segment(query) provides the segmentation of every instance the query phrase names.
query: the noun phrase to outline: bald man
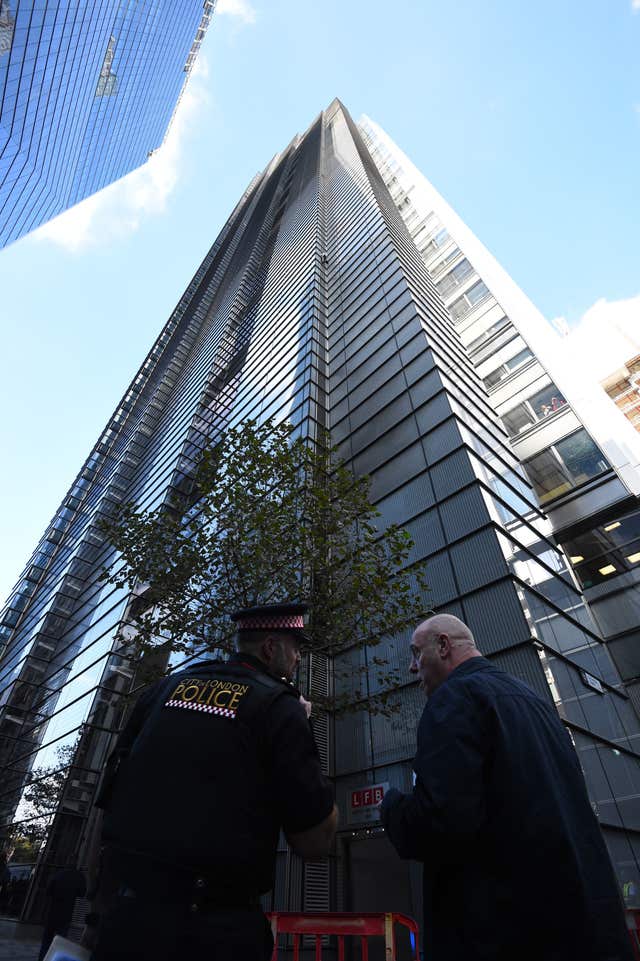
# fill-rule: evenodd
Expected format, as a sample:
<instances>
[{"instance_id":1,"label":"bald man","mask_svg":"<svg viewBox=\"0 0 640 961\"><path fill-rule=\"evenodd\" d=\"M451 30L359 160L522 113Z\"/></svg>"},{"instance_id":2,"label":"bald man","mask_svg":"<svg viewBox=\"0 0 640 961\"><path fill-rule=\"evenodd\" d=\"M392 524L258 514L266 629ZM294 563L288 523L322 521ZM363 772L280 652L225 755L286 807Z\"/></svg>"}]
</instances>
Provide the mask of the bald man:
<instances>
[{"instance_id":1,"label":"bald man","mask_svg":"<svg viewBox=\"0 0 640 961\"><path fill-rule=\"evenodd\" d=\"M632 953L619 892L601 832L588 798L577 755L552 703L543 700L522 682L501 671L482 656L467 625L453 615L439 614L420 624L412 637L410 671L417 676L428 700L419 723L415 786L411 795L390 789L380 807L387 834L401 856L424 863L424 927L425 959L439 961L632 961Z\"/></svg>"}]
</instances>

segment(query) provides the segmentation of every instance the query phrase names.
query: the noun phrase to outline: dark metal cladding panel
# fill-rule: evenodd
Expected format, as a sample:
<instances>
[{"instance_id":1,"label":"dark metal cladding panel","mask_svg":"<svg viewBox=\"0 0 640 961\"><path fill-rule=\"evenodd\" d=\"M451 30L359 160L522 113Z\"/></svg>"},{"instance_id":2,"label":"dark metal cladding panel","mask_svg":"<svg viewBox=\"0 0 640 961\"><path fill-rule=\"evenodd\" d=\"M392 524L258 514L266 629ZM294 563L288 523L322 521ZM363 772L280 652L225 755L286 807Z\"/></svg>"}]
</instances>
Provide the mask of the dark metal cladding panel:
<instances>
[{"instance_id":1,"label":"dark metal cladding panel","mask_svg":"<svg viewBox=\"0 0 640 961\"><path fill-rule=\"evenodd\" d=\"M478 486L466 488L440 505L440 511L443 529L448 542L451 542L471 533L486 525L490 520L488 511L481 491Z\"/></svg>"},{"instance_id":2,"label":"dark metal cladding panel","mask_svg":"<svg viewBox=\"0 0 640 961\"><path fill-rule=\"evenodd\" d=\"M429 432L423 439L423 444L428 461L430 465L462 446L463 441L456 421L453 417Z\"/></svg>"},{"instance_id":3,"label":"dark metal cladding panel","mask_svg":"<svg viewBox=\"0 0 640 961\"><path fill-rule=\"evenodd\" d=\"M409 557L409 563L415 562L440 551L446 544L438 509L435 508L422 514L410 522L403 524L415 541Z\"/></svg>"},{"instance_id":4,"label":"dark metal cladding panel","mask_svg":"<svg viewBox=\"0 0 640 961\"><path fill-rule=\"evenodd\" d=\"M638 715L640 716L640 679L626 684L625 688L629 696Z\"/></svg>"},{"instance_id":5,"label":"dark metal cladding panel","mask_svg":"<svg viewBox=\"0 0 640 961\"><path fill-rule=\"evenodd\" d=\"M367 769L372 764L372 744L368 713L364 710L336 717L334 724L335 747L334 770L336 775L349 771Z\"/></svg>"},{"instance_id":6,"label":"dark metal cladding panel","mask_svg":"<svg viewBox=\"0 0 640 961\"><path fill-rule=\"evenodd\" d=\"M409 479L424 472L426 465L423 448L419 441L403 452L401 465L395 460L382 466L371 474L371 499L375 502L393 490L395 490Z\"/></svg>"},{"instance_id":7,"label":"dark metal cladding panel","mask_svg":"<svg viewBox=\"0 0 640 961\"><path fill-rule=\"evenodd\" d=\"M447 497L476 480L470 457L466 449L460 449L451 454L432 467L430 473L436 497L441 500Z\"/></svg>"},{"instance_id":8,"label":"dark metal cladding panel","mask_svg":"<svg viewBox=\"0 0 640 961\"><path fill-rule=\"evenodd\" d=\"M469 536L464 540L453 545L450 549L451 560L456 574L460 591L465 593L480 587L489 582L508 575L508 568L494 529L488 528Z\"/></svg>"},{"instance_id":9,"label":"dark metal cladding panel","mask_svg":"<svg viewBox=\"0 0 640 961\"><path fill-rule=\"evenodd\" d=\"M463 599L464 619L473 632L478 646L482 653L486 655L492 654L519 641L527 639L532 635L517 594L515 585L509 581L504 581L481 590Z\"/></svg>"},{"instance_id":10,"label":"dark metal cladding panel","mask_svg":"<svg viewBox=\"0 0 640 961\"><path fill-rule=\"evenodd\" d=\"M531 645L517 647L516 649L500 653L492 654L490 658L492 664L504 671L523 681L539 695L550 702L554 703L552 695L542 664L532 641Z\"/></svg>"},{"instance_id":11,"label":"dark metal cladding panel","mask_svg":"<svg viewBox=\"0 0 640 961\"><path fill-rule=\"evenodd\" d=\"M391 712L389 717L379 714L371 716L374 764L378 765L395 761L400 757L412 756L415 752L417 725L426 702L425 695L416 684L392 695L387 703Z\"/></svg>"},{"instance_id":12,"label":"dark metal cladding panel","mask_svg":"<svg viewBox=\"0 0 640 961\"><path fill-rule=\"evenodd\" d=\"M451 414L451 407L449 400L444 392L440 392L431 399L421 405L416 412L416 419L422 435L426 434L447 419Z\"/></svg>"},{"instance_id":13,"label":"dark metal cladding panel","mask_svg":"<svg viewBox=\"0 0 640 961\"><path fill-rule=\"evenodd\" d=\"M429 588L428 602L434 607L438 608L456 599L459 593L456 582L455 573L448 552L444 551L429 558L426 565L426 577Z\"/></svg>"},{"instance_id":14,"label":"dark metal cladding panel","mask_svg":"<svg viewBox=\"0 0 640 961\"><path fill-rule=\"evenodd\" d=\"M416 515L433 506L435 502L431 481L428 473L426 472L409 481L401 488L378 502L377 507L380 512L385 523L392 523L403 524Z\"/></svg>"}]
</instances>

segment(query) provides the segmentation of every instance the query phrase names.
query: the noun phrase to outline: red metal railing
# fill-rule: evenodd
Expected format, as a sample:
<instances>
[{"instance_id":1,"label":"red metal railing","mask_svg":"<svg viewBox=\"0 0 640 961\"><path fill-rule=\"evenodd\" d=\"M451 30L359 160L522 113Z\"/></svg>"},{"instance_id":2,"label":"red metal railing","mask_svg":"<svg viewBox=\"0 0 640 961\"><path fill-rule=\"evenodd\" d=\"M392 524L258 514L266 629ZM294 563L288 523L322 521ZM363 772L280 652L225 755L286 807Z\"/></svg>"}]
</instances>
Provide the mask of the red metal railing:
<instances>
[{"instance_id":1,"label":"red metal railing","mask_svg":"<svg viewBox=\"0 0 640 961\"><path fill-rule=\"evenodd\" d=\"M299 961L300 953L300 939L304 936L315 936L315 960L322 961L322 937L328 935L337 937L338 961L345 961L345 937L360 938L362 961L368 961L368 937L384 937L386 961L397 961L395 929L396 924L406 927L412 936L413 958L419 959L418 924L408 916L397 913L370 913L362 914L340 913L312 913L274 912L266 916L270 921L274 938L274 950L271 961L278 961L278 934L289 934L293 936L293 961Z\"/></svg>"},{"instance_id":2,"label":"red metal railing","mask_svg":"<svg viewBox=\"0 0 640 961\"><path fill-rule=\"evenodd\" d=\"M640 909L634 908L627 908L626 913L627 921L627 925L633 949L634 958L640 961Z\"/></svg>"}]
</instances>

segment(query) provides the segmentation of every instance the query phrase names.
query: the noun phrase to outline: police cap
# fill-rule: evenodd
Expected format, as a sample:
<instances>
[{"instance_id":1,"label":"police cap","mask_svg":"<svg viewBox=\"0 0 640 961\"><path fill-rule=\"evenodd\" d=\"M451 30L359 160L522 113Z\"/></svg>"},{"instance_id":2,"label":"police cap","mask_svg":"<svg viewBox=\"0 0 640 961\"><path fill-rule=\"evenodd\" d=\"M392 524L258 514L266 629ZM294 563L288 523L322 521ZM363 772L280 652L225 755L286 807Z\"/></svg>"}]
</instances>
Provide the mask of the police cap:
<instances>
[{"instance_id":1,"label":"police cap","mask_svg":"<svg viewBox=\"0 0 640 961\"><path fill-rule=\"evenodd\" d=\"M265 631L297 635L303 642L310 643L311 637L304 631L304 616L310 606L306 603L294 603L284 602L280 603L241 609L232 613L231 618L240 634L244 631Z\"/></svg>"}]
</instances>

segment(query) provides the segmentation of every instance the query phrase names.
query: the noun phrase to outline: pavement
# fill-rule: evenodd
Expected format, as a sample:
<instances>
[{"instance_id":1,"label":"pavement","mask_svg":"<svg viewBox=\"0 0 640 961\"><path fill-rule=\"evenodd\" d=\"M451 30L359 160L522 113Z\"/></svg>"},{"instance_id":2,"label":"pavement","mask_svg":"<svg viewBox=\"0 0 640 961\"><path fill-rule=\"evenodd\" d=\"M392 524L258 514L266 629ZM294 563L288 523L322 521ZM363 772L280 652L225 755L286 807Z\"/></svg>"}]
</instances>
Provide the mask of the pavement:
<instances>
[{"instance_id":1,"label":"pavement","mask_svg":"<svg viewBox=\"0 0 640 961\"><path fill-rule=\"evenodd\" d=\"M0 957L1 961L37 961L40 945L40 941L28 941L0 938Z\"/></svg>"},{"instance_id":2,"label":"pavement","mask_svg":"<svg viewBox=\"0 0 640 961\"><path fill-rule=\"evenodd\" d=\"M0 917L0 961L37 961L41 938L42 929L35 926L21 924L13 919Z\"/></svg>"},{"instance_id":3,"label":"pavement","mask_svg":"<svg viewBox=\"0 0 640 961\"><path fill-rule=\"evenodd\" d=\"M43 929L41 925L24 924L12 918L0 916L0 961L37 961L40 947ZM68 935L71 940L79 939L82 928L73 925Z\"/></svg>"}]
</instances>

